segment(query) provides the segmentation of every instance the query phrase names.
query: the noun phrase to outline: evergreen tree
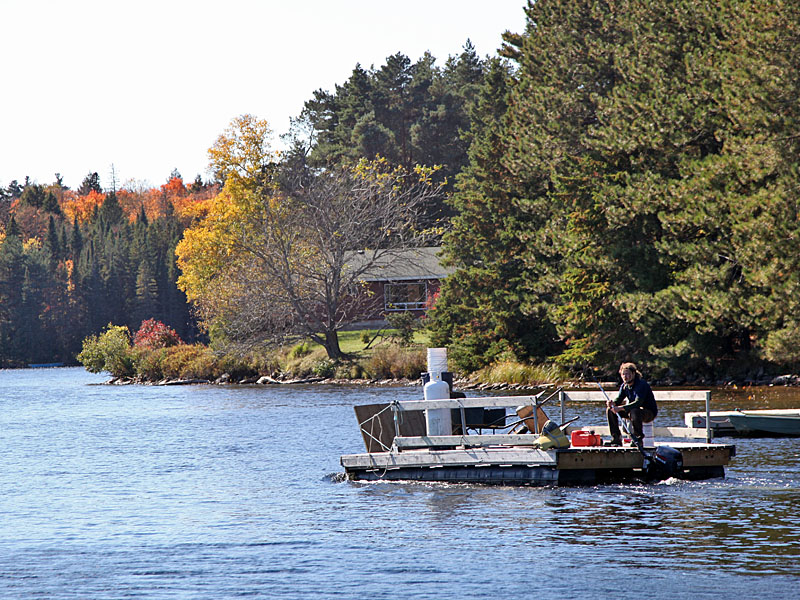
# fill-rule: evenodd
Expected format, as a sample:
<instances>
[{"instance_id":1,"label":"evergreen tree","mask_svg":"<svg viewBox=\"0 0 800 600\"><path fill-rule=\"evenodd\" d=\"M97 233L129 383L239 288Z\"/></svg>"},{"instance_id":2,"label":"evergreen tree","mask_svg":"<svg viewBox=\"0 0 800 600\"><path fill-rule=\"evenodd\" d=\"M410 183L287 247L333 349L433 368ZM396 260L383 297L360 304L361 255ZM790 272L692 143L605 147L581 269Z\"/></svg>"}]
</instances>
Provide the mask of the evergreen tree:
<instances>
[{"instance_id":1,"label":"evergreen tree","mask_svg":"<svg viewBox=\"0 0 800 600\"><path fill-rule=\"evenodd\" d=\"M45 248L49 255L54 266L61 260L63 254L60 237L53 217L51 213L48 222L48 232L45 241Z\"/></svg>"},{"instance_id":2,"label":"evergreen tree","mask_svg":"<svg viewBox=\"0 0 800 600\"><path fill-rule=\"evenodd\" d=\"M508 147L499 127L506 115L508 89L511 84L510 67L500 59L490 61L485 83L472 110L471 142L469 150L470 164L459 177L456 191L450 201L456 211L451 230L444 238L445 255L449 264L457 268L456 273L446 279L435 307L430 314L435 343L449 346L454 365L467 370L475 370L501 357L542 360L554 352L555 333L543 315L543 302L525 294L523 279L526 243L515 232L529 228L528 217L519 210L511 193L509 172L502 163Z\"/></svg>"},{"instance_id":3,"label":"evergreen tree","mask_svg":"<svg viewBox=\"0 0 800 600\"><path fill-rule=\"evenodd\" d=\"M760 356L792 359L791 340L800 339L798 306L791 292L797 267L796 193L798 108L798 59L792 45L798 38L798 6L784 1L765 6L745 0L728 3L660 2L587 3L576 0L550 0L529 5L526 33L506 36L505 55L517 61L500 138L502 146L494 167L502 189L474 196L487 209L506 197L513 217L506 220L497 253L519 259L518 277L511 286L526 314L539 314L555 328L563 345L558 361L578 368L590 363L611 367L623 357L659 366L710 374L747 367ZM475 308L472 328L493 330L495 306L475 282L461 288L475 307L487 302L484 316ZM484 238L455 221L464 247L479 248ZM464 263L455 280L474 272L459 251L454 254ZM459 205L459 219L481 211ZM786 242L777 246L768 230L779 231ZM473 177L478 158L472 154L469 172ZM454 201L464 203L466 187Z\"/></svg>"},{"instance_id":4,"label":"evergreen tree","mask_svg":"<svg viewBox=\"0 0 800 600\"><path fill-rule=\"evenodd\" d=\"M23 205L29 206L33 208L41 208L44 204L46 195L43 186L36 184L27 184L25 187L20 198L20 203Z\"/></svg>"},{"instance_id":5,"label":"evergreen tree","mask_svg":"<svg viewBox=\"0 0 800 600\"><path fill-rule=\"evenodd\" d=\"M432 55L426 53L414 65L402 52L389 56L382 67L368 71L357 65L346 83L336 86L334 93L317 90L312 100L306 102L301 119L314 129L309 157L310 164L316 166L381 156L408 169L417 164L444 166L443 176L451 178L466 164L466 145L460 141L460 135L468 126L467 107L483 77L483 64L476 55L473 47L468 41L461 56L449 59L444 70L438 68Z\"/></svg>"},{"instance_id":6,"label":"evergreen tree","mask_svg":"<svg viewBox=\"0 0 800 600\"><path fill-rule=\"evenodd\" d=\"M115 193L111 192L106 197L99 211L98 217L106 227L113 227L121 223L124 219L124 213Z\"/></svg>"},{"instance_id":7,"label":"evergreen tree","mask_svg":"<svg viewBox=\"0 0 800 600\"><path fill-rule=\"evenodd\" d=\"M158 306L158 287L155 278L146 262L142 261L139 266L136 279L135 298L133 310L133 323L140 323L155 316L160 316L161 312Z\"/></svg>"},{"instance_id":8,"label":"evergreen tree","mask_svg":"<svg viewBox=\"0 0 800 600\"><path fill-rule=\"evenodd\" d=\"M25 270L22 241L19 236L19 230L12 216L4 240L0 244L0 364L20 364L18 330L20 322L21 292L23 285Z\"/></svg>"},{"instance_id":9,"label":"evergreen tree","mask_svg":"<svg viewBox=\"0 0 800 600\"><path fill-rule=\"evenodd\" d=\"M86 176L77 190L78 196L87 196L92 190L98 193L102 193L102 189L99 176L97 172L93 172Z\"/></svg>"},{"instance_id":10,"label":"evergreen tree","mask_svg":"<svg viewBox=\"0 0 800 600\"><path fill-rule=\"evenodd\" d=\"M69 239L69 249L72 260L77 263L81 254L83 246L83 237L76 217L73 221L73 225Z\"/></svg>"},{"instance_id":11,"label":"evergreen tree","mask_svg":"<svg viewBox=\"0 0 800 600\"><path fill-rule=\"evenodd\" d=\"M57 215L61 215L61 210L57 199L55 195L52 191L47 191L44 198L42 205L42 209L47 212Z\"/></svg>"},{"instance_id":12,"label":"evergreen tree","mask_svg":"<svg viewBox=\"0 0 800 600\"><path fill-rule=\"evenodd\" d=\"M20 186L17 180L12 180L9 184L7 188L6 192L9 198L14 199L20 198L23 192L24 188Z\"/></svg>"}]
</instances>

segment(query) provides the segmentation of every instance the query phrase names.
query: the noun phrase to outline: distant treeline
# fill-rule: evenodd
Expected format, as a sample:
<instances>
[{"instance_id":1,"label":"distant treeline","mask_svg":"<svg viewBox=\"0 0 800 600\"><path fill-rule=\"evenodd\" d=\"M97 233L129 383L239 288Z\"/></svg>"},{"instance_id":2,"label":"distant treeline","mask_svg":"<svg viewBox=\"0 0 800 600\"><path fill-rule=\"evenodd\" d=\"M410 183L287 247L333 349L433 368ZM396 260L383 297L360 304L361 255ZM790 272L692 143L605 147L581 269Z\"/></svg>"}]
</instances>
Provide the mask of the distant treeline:
<instances>
[{"instance_id":1,"label":"distant treeline","mask_svg":"<svg viewBox=\"0 0 800 600\"><path fill-rule=\"evenodd\" d=\"M174 250L189 219L192 206L214 194L214 188L197 181L187 189L176 172L164 186L154 189L102 192L97 173L91 173L76 191L65 188L58 178L52 185L41 185L27 181L22 186L13 181L4 192L0 210L0 366L15 366L33 363L74 362L84 337L98 332L110 323L129 326L132 332L146 319L155 318L169 324L185 339L193 339L197 331L184 295L176 286L177 273Z\"/></svg>"}]
</instances>

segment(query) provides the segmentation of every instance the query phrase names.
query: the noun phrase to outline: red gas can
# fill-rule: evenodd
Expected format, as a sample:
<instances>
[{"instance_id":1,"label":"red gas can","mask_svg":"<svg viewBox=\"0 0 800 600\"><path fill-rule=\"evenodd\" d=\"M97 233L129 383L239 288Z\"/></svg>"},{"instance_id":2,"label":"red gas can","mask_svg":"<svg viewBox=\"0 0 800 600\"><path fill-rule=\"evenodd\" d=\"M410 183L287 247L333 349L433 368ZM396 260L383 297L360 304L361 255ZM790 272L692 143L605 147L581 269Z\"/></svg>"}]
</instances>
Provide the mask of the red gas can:
<instances>
[{"instance_id":1,"label":"red gas can","mask_svg":"<svg viewBox=\"0 0 800 600\"><path fill-rule=\"evenodd\" d=\"M598 446L602 445L602 437L599 435L591 431L580 430L576 430L571 433L571 446Z\"/></svg>"}]
</instances>

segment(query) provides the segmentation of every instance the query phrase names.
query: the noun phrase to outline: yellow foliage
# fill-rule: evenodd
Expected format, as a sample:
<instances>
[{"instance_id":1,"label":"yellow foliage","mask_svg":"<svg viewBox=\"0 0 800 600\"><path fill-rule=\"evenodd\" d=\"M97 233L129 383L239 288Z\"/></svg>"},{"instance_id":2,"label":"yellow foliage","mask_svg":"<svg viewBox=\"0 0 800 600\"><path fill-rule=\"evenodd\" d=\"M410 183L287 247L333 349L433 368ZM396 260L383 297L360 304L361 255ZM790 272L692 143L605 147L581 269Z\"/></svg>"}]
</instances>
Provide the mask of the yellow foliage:
<instances>
[{"instance_id":1,"label":"yellow foliage","mask_svg":"<svg viewBox=\"0 0 800 600\"><path fill-rule=\"evenodd\" d=\"M26 252L31 249L37 249L42 247L42 242L36 238L28 238L23 244L23 248Z\"/></svg>"},{"instance_id":2,"label":"yellow foliage","mask_svg":"<svg viewBox=\"0 0 800 600\"><path fill-rule=\"evenodd\" d=\"M67 278L67 290L70 294L75 291L75 283L73 275L74 273L74 262L71 258L64 261L64 265L66 270Z\"/></svg>"},{"instance_id":3,"label":"yellow foliage","mask_svg":"<svg viewBox=\"0 0 800 600\"><path fill-rule=\"evenodd\" d=\"M392 235L391 229L403 227L398 220L372 219L377 201L383 202L383 207L406 206L404 194L416 200L414 186L429 184L430 170L419 169L414 173L408 173L381 158L371 161L363 160L344 173L329 173L319 179L317 187L297 190L297 196L282 194L273 178L275 154L269 150L270 131L266 122L249 115L236 118L209 150L212 170L226 183L215 197L196 203L193 208L195 220L175 249L181 273L177 283L196 306L209 332L219 340L247 338L254 331L285 332L305 321L321 318L323 310L331 310L331 320L340 318L339 304L344 296L341 273L332 272L341 261L340 253L356 244L380 243Z\"/></svg>"},{"instance_id":4,"label":"yellow foliage","mask_svg":"<svg viewBox=\"0 0 800 600\"><path fill-rule=\"evenodd\" d=\"M238 184L256 181L262 176L266 167L278 157L278 153L271 151L269 143L273 132L266 121L249 114L244 114L232 120L231 124L217 139L214 144L208 151L211 167L220 178Z\"/></svg>"},{"instance_id":5,"label":"yellow foliage","mask_svg":"<svg viewBox=\"0 0 800 600\"><path fill-rule=\"evenodd\" d=\"M260 253L258 247L263 245L263 235L259 235L260 225L266 222L273 223L287 214L288 207L269 180L268 165L278 156L269 149L269 140L272 134L267 122L250 115L243 115L235 119L209 150L211 166L225 181L222 191L214 197L197 203L188 209L196 220L194 225L186 230L176 249L176 253L181 273L178 284L190 301L224 302L241 291L241 283L232 275L243 269Z\"/></svg>"}]
</instances>

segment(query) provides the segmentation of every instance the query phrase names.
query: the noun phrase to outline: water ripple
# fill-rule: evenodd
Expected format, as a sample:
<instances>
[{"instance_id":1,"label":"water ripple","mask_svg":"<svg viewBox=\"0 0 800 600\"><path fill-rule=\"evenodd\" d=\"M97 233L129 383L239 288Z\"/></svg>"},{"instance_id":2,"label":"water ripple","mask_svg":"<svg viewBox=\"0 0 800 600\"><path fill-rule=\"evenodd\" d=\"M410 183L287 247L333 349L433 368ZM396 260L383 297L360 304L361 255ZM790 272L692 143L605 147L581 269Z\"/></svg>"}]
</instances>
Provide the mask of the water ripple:
<instances>
[{"instance_id":1,"label":"water ripple","mask_svg":"<svg viewBox=\"0 0 800 600\"><path fill-rule=\"evenodd\" d=\"M521 598L535 594L571 597L575 585L599 598L714 598L766 592L773 598L795 598L800 569L800 528L795 523L800 497L800 440L737 440L737 453L725 479L696 482L672 480L655 485L608 485L583 488L528 488L422 483L352 483L343 478L338 456L362 450L351 404L418 398L419 388L368 389L328 386L293 388L195 386L184 388L94 386L99 378L76 369L55 369L45 374L28 371L0 371L0 450L4 459L0 475L0 598L70 599L271 597L276 598ZM585 423L597 422L596 407L574 407ZM682 411L670 406L664 410L664 421L682 421ZM645 589L620 588L620 581L644 581ZM308 423L303 433L287 431L286 423ZM626 565L618 578L608 568L617 561Z\"/></svg>"}]
</instances>

